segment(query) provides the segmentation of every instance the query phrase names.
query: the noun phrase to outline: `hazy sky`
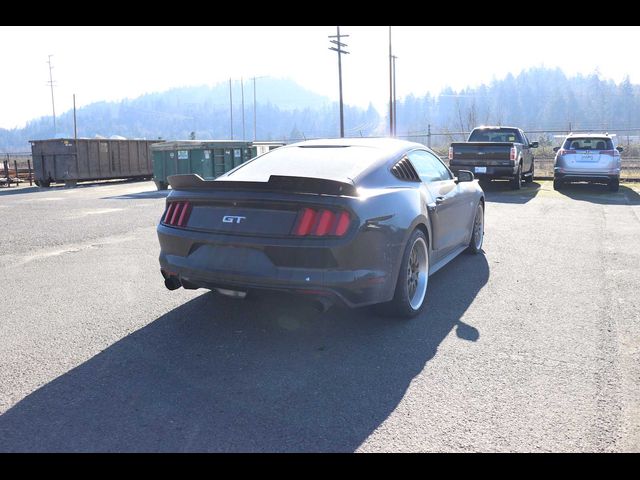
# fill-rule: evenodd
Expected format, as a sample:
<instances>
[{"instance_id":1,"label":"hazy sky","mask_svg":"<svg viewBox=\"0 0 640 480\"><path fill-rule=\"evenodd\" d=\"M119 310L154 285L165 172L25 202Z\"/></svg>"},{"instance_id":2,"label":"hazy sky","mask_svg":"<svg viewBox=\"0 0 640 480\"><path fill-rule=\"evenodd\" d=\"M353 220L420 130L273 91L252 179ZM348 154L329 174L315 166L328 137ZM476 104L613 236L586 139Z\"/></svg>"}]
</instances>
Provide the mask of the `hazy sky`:
<instances>
[{"instance_id":1,"label":"hazy sky","mask_svg":"<svg viewBox=\"0 0 640 480\"><path fill-rule=\"evenodd\" d=\"M24 125L27 120L52 113L47 57L52 54L56 114L72 109L72 94L76 93L78 106L102 100L117 100L178 86L214 84L234 78L266 75L293 79L304 87L333 99L338 97L337 54L330 50L327 36L335 34L335 27L0 27L0 127L9 128ZM392 27L393 53L398 56L396 67L398 99L409 93L422 95L429 91L435 93L448 85L456 89L478 85L533 66L561 67L567 74L590 73L598 68L603 77L620 82L627 73L633 83L640 83L640 64L632 53L640 44L640 28L636 27ZM388 52L388 27L343 26L340 33L348 34L349 55L343 56L344 103L365 106L371 101L383 115L389 91Z\"/></svg>"}]
</instances>

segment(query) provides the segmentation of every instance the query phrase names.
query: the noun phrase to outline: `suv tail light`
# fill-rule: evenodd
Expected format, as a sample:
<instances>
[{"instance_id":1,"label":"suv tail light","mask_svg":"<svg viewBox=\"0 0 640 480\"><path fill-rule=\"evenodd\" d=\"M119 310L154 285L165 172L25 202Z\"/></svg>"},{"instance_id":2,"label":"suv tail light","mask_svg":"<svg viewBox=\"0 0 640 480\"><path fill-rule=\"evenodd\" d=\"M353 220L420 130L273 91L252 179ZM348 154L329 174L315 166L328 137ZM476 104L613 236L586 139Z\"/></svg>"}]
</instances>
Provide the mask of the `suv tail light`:
<instances>
[{"instance_id":1,"label":"suv tail light","mask_svg":"<svg viewBox=\"0 0 640 480\"><path fill-rule=\"evenodd\" d=\"M510 150L510 160L515 162L517 154L517 150L515 146L512 146Z\"/></svg>"},{"instance_id":2,"label":"suv tail light","mask_svg":"<svg viewBox=\"0 0 640 480\"><path fill-rule=\"evenodd\" d=\"M560 156L570 154L576 154L576 150L572 150L560 149L558 152L558 156Z\"/></svg>"},{"instance_id":3,"label":"suv tail light","mask_svg":"<svg viewBox=\"0 0 640 480\"><path fill-rule=\"evenodd\" d=\"M298 216L291 233L296 236L344 236L349 228L351 221L350 214L346 211L335 212L330 210L324 209L303 208L299 211Z\"/></svg>"},{"instance_id":4,"label":"suv tail light","mask_svg":"<svg viewBox=\"0 0 640 480\"><path fill-rule=\"evenodd\" d=\"M451 145L449 148L448 155L448 159L451 160L453 159L453 148Z\"/></svg>"},{"instance_id":5,"label":"suv tail light","mask_svg":"<svg viewBox=\"0 0 640 480\"><path fill-rule=\"evenodd\" d=\"M172 226L185 227L188 221L191 210L191 204L187 201L181 201L177 202L172 202L168 203L165 213L162 219L162 223Z\"/></svg>"},{"instance_id":6,"label":"suv tail light","mask_svg":"<svg viewBox=\"0 0 640 480\"><path fill-rule=\"evenodd\" d=\"M616 156L617 150L603 150L599 151L599 154L604 155L612 156L612 157Z\"/></svg>"}]
</instances>

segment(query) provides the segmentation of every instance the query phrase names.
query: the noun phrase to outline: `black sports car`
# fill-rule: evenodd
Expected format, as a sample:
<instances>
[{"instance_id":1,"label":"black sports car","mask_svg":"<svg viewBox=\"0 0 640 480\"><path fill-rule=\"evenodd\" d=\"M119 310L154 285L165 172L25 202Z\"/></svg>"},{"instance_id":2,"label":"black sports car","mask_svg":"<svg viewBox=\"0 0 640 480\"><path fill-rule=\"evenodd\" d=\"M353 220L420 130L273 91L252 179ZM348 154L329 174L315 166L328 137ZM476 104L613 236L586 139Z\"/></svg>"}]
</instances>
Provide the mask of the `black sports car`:
<instances>
[{"instance_id":1,"label":"black sports car","mask_svg":"<svg viewBox=\"0 0 640 480\"><path fill-rule=\"evenodd\" d=\"M388 301L396 315L415 316L423 307L429 276L466 249L474 253L481 251L484 232L484 193L469 171L459 171L457 179L436 154L421 144L386 138L314 140L287 145L252 159L214 180L206 180L196 175L176 175L168 178L173 190L168 197L165 211L157 228L161 249L160 264L167 288L209 288L227 295L242 297L251 289L277 289L308 295L326 305L340 302L352 307Z\"/></svg>"}]
</instances>

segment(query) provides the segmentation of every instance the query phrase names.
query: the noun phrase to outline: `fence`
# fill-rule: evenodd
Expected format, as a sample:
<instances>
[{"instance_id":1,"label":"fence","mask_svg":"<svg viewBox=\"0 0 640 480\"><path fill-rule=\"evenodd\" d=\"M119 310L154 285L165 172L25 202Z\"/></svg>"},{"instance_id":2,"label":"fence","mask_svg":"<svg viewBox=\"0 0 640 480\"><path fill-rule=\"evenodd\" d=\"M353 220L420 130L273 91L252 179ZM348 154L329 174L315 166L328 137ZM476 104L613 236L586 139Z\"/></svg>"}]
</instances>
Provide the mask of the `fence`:
<instances>
[{"instance_id":1,"label":"fence","mask_svg":"<svg viewBox=\"0 0 640 480\"><path fill-rule=\"evenodd\" d=\"M33 185L33 179L32 160L31 153L6 153L0 155L0 186L5 186L9 187L13 184L17 185L23 182L29 182L29 185Z\"/></svg>"}]
</instances>

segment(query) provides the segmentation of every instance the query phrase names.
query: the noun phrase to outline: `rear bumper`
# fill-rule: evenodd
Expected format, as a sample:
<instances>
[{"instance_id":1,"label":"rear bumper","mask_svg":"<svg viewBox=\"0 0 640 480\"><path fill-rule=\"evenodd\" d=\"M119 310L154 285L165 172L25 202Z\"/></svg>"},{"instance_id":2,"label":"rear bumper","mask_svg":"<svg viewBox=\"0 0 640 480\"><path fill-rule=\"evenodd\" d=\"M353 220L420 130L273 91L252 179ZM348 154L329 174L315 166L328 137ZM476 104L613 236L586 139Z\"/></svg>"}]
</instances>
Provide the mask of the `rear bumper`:
<instances>
[{"instance_id":1,"label":"rear bumper","mask_svg":"<svg viewBox=\"0 0 640 480\"><path fill-rule=\"evenodd\" d=\"M554 180L569 181L580 181L603 182L608 182L614 180L619 180L619 173L615 174L605 172L601 173L593 172L573 172L569 171L559 172L557 168L554 168Z\"/></svg>"},{"instance_id":2,"label":"rear bumper","mask_svg":"<svg viewBox=\"0 0 640 480\"><path fill-rule=\"evenodd\" d=\"M300 245L299 241L292 243L286 239L281 241L237 236L217 235L172 228L160 224L157 230L161 248L159 263L164 274L178 277L183 282L199 288L225 288L234 290L263 289L280 290L312 296L327 297L351 307L387 301L392 298L395 286L394 269L388 260L398 255L389 255L381 244L375 245L367 235L359 234L349 242L339 241L332 245L308 247ZM295 258L304 259L307 255L315 257L309 259L312 265L296 265Z\"/></svg>"},{"instance_id":3,"label":"rear bumper","mask_svg":"<svg viewBox=\"0 0 640 480\"><path fill-rule=\"evenodd\" d=\"M518 169L514 166L499 166L459 164L456 163L449 166L452 171L456 176L459 170L467 170L473 172L476 178L480 178L484 177L489 178L512 178L516 173ZM487 169L485 173L476 172L476 167L482 167Z\"/></svg>"}]
</instances>

